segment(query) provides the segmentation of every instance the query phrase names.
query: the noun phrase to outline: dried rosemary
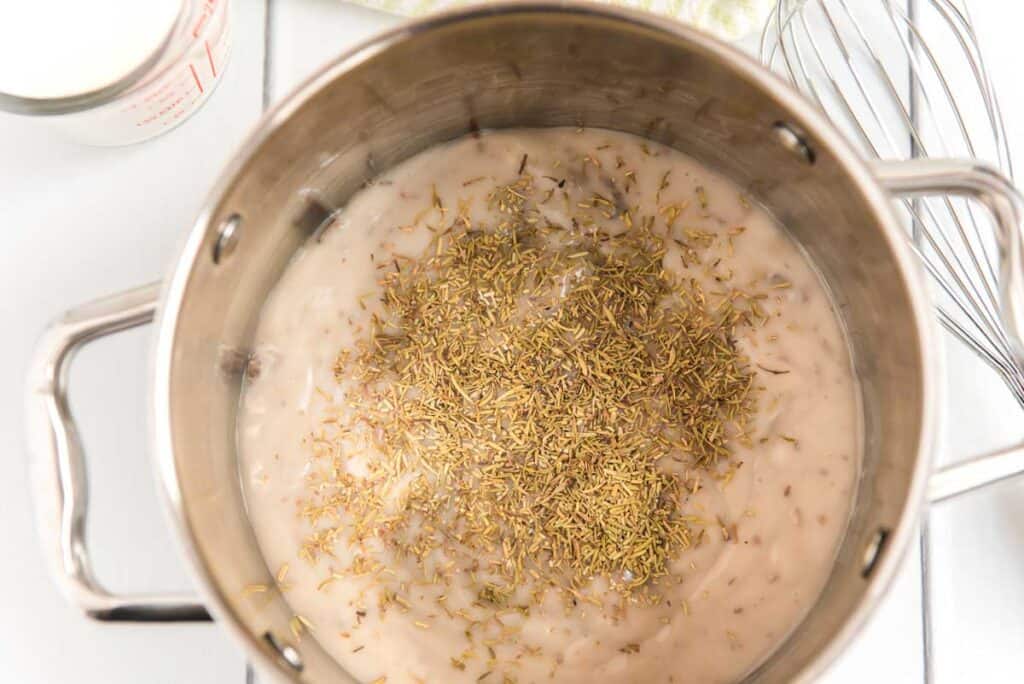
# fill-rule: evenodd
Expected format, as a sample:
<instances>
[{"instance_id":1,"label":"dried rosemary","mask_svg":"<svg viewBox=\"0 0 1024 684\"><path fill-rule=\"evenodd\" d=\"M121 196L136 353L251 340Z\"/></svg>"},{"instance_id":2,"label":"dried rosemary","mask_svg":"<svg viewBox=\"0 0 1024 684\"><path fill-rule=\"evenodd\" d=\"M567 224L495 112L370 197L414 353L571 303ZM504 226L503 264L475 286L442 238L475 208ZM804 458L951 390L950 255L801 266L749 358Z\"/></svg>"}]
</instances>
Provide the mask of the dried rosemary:
<instances>
[{"instance_id":1,"label":"dried rosemary","mask_svg":"<svg viewBox=\"0 0 1024 684\"><path fill-rule=\"evenodd\" d=\"M345 448L331 449L332 467L304 512L312 520L339 519L339 527L322 527L305 543L304 554L311 558L330 551L343 526L352 540L377 539L399 556L416 558L428 579L453 560L479 572L479 605L506 608L523 585L563 587L574 593L597 576L626 595L668 572L670 561L691 544L692 535L681 505L689 491L680 474L690 467L715 468L729 463L732 440L745 440L747 422L753 410L752 371L737 348L735 330L757 316L755 305L734 292L706 294L694 280L682 280L663 270L664 242L650 230L654 218L640 219L598 194L578 207L618 217L627 229L615 234L600 231L584 220L565 227L547 223L535 206L532 177L528 175L491 193L491 203L503 218L497 227L473 226L461 211L420 260L393 264L384 281L385 316L375 317L370 337L358 350L340 353L335 370L340 379L358 378L360 389L348 398L374 453L365 476L348 473ZM689 235L688 253L706 248L711 237Z\"/></svg>"}]
</instances>

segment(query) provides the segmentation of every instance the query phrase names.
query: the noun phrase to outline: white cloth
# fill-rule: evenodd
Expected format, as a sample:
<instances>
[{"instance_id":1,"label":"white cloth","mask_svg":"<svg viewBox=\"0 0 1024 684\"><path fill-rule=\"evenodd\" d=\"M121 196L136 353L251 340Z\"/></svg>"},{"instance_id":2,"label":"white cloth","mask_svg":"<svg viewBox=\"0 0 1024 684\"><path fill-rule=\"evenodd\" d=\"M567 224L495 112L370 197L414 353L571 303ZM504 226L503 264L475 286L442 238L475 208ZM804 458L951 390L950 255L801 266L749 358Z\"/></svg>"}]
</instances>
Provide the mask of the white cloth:
<instances>
[{"instance_id":1,"label":"white cloth","mask_svg":"<svg viewBox=\"0 0 1024 684\"><path fill-rule=\"evenodd\" d=\"M775 4L775 0L596 0L605 3L640 8L671 17L693 24L727 40L741 39L762 28L770 11ZM355 3L394 14L409 16L417 16L433 11L487 0L350 0Z\"/></svg>"}]
</instances>

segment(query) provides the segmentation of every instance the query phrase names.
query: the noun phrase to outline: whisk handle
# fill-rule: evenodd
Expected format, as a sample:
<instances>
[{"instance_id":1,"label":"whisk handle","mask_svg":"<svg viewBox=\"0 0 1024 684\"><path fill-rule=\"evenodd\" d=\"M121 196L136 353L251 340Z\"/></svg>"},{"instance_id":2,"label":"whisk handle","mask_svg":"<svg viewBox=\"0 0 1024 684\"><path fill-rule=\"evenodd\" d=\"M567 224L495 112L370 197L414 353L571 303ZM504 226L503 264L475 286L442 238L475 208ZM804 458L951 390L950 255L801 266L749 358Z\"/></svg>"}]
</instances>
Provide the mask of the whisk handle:
<instances>
[{"instance_id":1,"label":"whisk handle","mask_svg":"<svg viewBox=\"0 0 1024 684\"><path fill-rule=\"evenodd\" d=\"M1009 337L1015 360L1024 368L1024 245L1024 233L1021 225L1024 220L1024 198L1009 179L998 170L973 160L917 159L905 161L873 161L874 173L882 185L893 194L903 196L952 195L974 199L987 208L994 218L1000 269L1000 315ZM942 469L933 475L929 495L933 502L941 501L1024 473L1024 445L1002 450Z\"/></svg>"}]
</instances>

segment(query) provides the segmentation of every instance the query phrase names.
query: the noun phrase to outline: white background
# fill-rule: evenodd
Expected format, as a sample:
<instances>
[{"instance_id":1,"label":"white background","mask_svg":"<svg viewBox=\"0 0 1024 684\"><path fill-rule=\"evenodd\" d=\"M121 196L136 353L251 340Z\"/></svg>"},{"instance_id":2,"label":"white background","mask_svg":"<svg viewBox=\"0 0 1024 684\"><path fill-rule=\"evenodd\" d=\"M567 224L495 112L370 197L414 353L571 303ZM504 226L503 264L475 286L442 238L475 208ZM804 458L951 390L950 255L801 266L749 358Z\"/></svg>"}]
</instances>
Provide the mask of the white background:
<instances>
[{"instance_id":1,"label":"white background","mask_svg":"<svg viewBox=\"0 0 1024 684\"><path fill-rule=\"evenodd\" d=\"M27 474L23 429L24 374L34 340L48 320L79 302L161 278L218 171L264 110L324 61L396 20L332 0L234 0L234 52L220 87L198 115L162 138L128 148L87 148L60 140L37 121L0 114L0 228L8 241L0 253L0 455L5 466L0 477L0 581L6 599L0 615L0 683L243 683L245 658L216 626L123 626L89 622L64 602L47 576L36 539ZM1024 638L1024 484L1018 482L938 507L930 516L930 581L923 586L921 553L915 547L893 589L862 634L824 680L828 682L992 682L1020 680ZM72 374L72 400L87 447L93 499L89 535L98 574L112 589L127 591L188 589L189 583L155 497L144 425L149 331L143 328L84 350ZM949 410L942 430L947 445L935 458L946 462L1019 440L1024 432L1021 414L996 379L953 343L949 345ZM1002 102L1015 158L1024 161L1024 86L1020 82L1022 6L1000 0L975 0L970 4ZM925 668L925 623L931 623L932 668Z\"/></svg>"}]
</instances>

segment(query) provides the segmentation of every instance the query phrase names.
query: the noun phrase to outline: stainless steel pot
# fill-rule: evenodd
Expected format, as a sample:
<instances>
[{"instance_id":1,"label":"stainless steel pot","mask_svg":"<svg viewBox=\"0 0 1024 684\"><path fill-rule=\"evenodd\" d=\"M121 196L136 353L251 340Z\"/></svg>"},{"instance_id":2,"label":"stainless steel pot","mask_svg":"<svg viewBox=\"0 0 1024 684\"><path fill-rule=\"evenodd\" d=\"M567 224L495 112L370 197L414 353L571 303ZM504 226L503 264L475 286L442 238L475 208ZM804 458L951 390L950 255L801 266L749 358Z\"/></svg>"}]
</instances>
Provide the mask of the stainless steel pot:
<instances>
[{"instance_id":1,"label":"stainless steel pot","mask_svg":"<svg viewBox=\"0 0 1024 684\"><path fill-rule=\"evenodd\" d=\"M242 591L249 583L274 584L250 528L237 474L234 420L247 351L261 305L297 247L369 177L431 145L486 127L581 125L627 131L676 147L743 185L784 224L821 270L845 324L863 397L864 449L862 473L852 518L827 586L811 612L776 653L748 677L751 682L810 680L846 645L885 592L914 532L922 506L1024 471L1024 448L1015 448L932 473L941 372L934 318L921 277L890 207L891 193L955 193L987 204L995 217L1003 256L1004 313L1010 330L1019 333L1024 317L1020 195L999 175L969 163L935 161L868 166L806 101L751 60L693 29L651 16L584 3L491 5L432 17L382 35L327 66L269 114L221 177L162 290L154 285L84 306L55 324L41 341L31 380L33 458L39 474L42 531L62 590L88 615L103 620L165 621L204 618L208 609L265 669L295 682L351 681L311 638L296 643L287 625L292 612L273 589L255 602ZM66 401L67 369L76 349L93 339L149 321L159 312L151 402L156 465L202 598L112 595L93 577L83 533L86 509L83 455Z\"/></svg>"}]
</instances>

